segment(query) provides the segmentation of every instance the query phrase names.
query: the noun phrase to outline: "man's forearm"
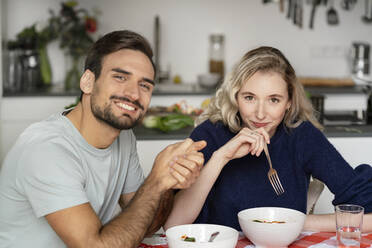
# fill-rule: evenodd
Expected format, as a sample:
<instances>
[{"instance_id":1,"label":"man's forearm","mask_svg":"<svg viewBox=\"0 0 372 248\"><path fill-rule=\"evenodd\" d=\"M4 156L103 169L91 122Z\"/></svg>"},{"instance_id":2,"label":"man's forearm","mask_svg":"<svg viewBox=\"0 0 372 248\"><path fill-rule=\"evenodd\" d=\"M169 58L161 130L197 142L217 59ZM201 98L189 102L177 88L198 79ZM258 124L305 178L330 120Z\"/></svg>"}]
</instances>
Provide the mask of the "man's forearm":
<instances>
[{"instance_id":1,"label":"man's forearm","mask_svg":"<svg viewBox=\"0 0 372 248\"><path fill-rule=\"evenodd\" d=\"M104 247L120 247L131 248L137 247L144 237L148 229L152 222L157 210L159 209L159 203L162 197L163 192L154 190L153 185L144 183L139 189L127 207L115 218L110 222L101 228L100 233L100 240Z\"/></svg>"},{"instance_id":2,"label":"man's forearm","mask_svg":"<svg viewBox=\"0 0 372 248\"><path fill-rule=\"evenodd\" d=\"M163 226L167 219L171 211L173 206L174 194L174 190L171 189L164 193L160 201L159 206L156 213L152 223L148 230L147 231L146 236L149 236L153 234Z\"/></svg>"}]
</instances>

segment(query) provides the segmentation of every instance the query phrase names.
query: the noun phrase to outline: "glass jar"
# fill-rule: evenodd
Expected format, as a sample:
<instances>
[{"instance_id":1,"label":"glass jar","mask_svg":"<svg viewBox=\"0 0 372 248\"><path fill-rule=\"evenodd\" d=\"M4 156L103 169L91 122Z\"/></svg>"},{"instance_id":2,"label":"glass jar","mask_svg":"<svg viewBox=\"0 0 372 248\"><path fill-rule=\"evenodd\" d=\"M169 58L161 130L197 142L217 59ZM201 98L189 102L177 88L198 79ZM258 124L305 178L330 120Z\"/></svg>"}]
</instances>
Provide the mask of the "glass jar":
<instances>
[{"instance_id":1,"label":"glass jar","mask_svg":"<svg viewBox=\"0 0 372 248\"><path fill-rule=\"evenodd\" d=\"M210 38L209 63L209 72L212 73L216 73L220 75L220 81L224 76L224 38L223 34L211 34L209 38Z\"/></svg>"},{"instance_id":2,"label":"glass jar","mask_svg":"<svg viewBox=\"0 0 372 248\"><path fill-rule=\"evenodd\" d=\"M80 89L80 78L83 73L84 63L85 56L73 56L67 53L65 53L65 62L66 72L64 82L64 87L66 91L79 91Z\"/></svg>"},{"instance_id":3,"label":"glass jar","mask_svg":"<svg viewBox=\"0 0 372 248\"><path fill-rule=\"evenodd\" d=\"M19 92L21 89L21 80L22 70L20 61L19 57L21 53L22 52L18 49L11 49L7 50L3 51L4 60L3 58L4 64L3 62L4 70L3 69L5 79L3 82L3 88L5 92Z\"/></svg>"},{"instance_id":4,"label":"glass jar","mask_svg":"<svg viewBox=\"0 0 372 248\"><path fill-rule=\"evenodd\" d=\"M39 53L34 49L24 49L19 57L21 63L22 73L21 79L22 85L21 84L22 91L33 91L38 88L42 86L42 81L40 71L40 64Z\"/></svg>"}]
</instances>

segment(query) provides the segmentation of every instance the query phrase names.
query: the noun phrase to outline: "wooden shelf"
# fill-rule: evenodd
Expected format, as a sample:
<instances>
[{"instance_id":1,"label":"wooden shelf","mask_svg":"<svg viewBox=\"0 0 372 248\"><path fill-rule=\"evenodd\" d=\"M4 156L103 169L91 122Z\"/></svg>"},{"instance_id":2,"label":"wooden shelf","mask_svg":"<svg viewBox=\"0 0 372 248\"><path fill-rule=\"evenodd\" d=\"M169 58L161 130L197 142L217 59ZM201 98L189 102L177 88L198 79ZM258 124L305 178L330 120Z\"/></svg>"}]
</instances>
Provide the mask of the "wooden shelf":
<instances>
[{"instance_id":1,"label":"wooden shelf","mask_svg":"<svg viewBox=\"0 0 372 248\"><path fill-rule=\"evenodd\" d=\"M338 87L355 86L355 83L353 82L351 78L326 78L306 77L298 77L299 81L305 86L315 86L334 87Z\"/></svg>"}]
</instances>

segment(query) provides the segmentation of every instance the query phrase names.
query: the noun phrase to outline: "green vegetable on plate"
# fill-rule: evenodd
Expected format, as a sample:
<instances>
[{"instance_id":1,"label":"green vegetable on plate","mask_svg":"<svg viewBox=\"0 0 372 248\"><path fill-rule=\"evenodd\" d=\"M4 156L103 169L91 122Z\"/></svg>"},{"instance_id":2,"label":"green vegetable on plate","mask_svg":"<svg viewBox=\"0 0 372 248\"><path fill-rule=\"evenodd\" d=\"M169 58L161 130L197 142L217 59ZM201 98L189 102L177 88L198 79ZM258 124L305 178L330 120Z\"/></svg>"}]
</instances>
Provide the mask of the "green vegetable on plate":
<instances>
[{"instance_id":1,"label":"green vegetable on plate","mask_svg":"<svg viewBox=\"0 0 372 248\"><path fill-rule=\"evenodd\" d=\"M192 117L187 115L175 113L173 114L169 114L164 116L152 115L146 116L143 121L143 123L144 127L149 128L155 128L160 130L164 132L167 132L177 130L188 126L192 126L194 125L194 121Z\"/></svg>"}]
</instances>

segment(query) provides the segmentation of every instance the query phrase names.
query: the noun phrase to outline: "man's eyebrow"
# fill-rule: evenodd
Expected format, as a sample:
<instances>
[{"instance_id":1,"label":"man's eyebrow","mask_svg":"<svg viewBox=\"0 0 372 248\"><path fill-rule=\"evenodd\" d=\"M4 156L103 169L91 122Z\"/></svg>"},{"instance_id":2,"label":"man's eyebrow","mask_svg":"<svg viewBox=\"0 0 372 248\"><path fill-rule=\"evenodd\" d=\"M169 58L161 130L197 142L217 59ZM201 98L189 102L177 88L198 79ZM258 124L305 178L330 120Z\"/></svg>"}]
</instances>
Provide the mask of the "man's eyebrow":
<instances>
[{"instance_id":1,"label":"man's eyebrow","mask_svg":"<svg viewBox=\"0 0 372 248\"><path fill-rule=\"evenodd\" d=\"M126 75L131 75L132 73L122 69L118 68L114 68L111 70L119 73L128 74Z\"/></svg>"},{"instance_id":2,"label":"man's eyebrow","mask_svg":"<svg viewBox=\"0 0 372 248\"><path fill-rule=\"evenodd\" d=\"M153 85L154 87L155 84L153 80L147 78L143 78L143 80Z\"/></svg>"},{"instance_id":3,"label":"man's eyebrow","mask_svg":"<svg viewBox=\"0 0 372 248\"><path fill-rule=\"evenodd\" d=\"M112 71L125 74L128 75L132 75L132 73L127 71L120 68L113 68ZM142 79L147 82L153 85L155 85L154 81L148 78L143 77Z\"/></svg>"}]
</instances>

